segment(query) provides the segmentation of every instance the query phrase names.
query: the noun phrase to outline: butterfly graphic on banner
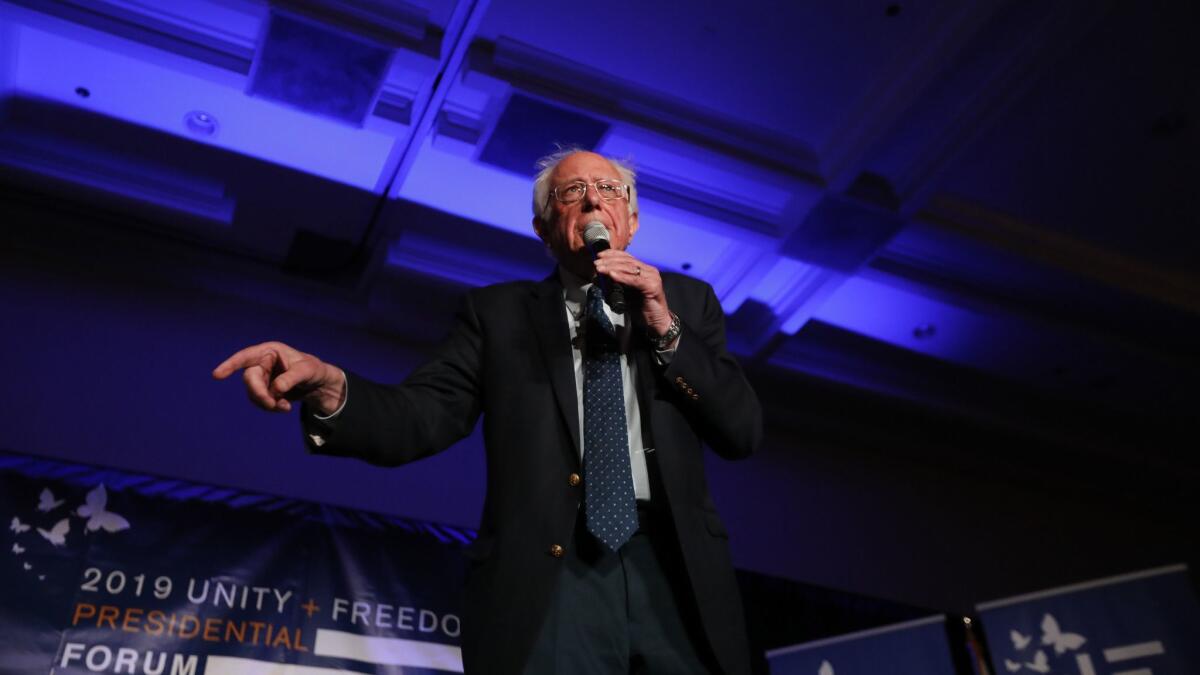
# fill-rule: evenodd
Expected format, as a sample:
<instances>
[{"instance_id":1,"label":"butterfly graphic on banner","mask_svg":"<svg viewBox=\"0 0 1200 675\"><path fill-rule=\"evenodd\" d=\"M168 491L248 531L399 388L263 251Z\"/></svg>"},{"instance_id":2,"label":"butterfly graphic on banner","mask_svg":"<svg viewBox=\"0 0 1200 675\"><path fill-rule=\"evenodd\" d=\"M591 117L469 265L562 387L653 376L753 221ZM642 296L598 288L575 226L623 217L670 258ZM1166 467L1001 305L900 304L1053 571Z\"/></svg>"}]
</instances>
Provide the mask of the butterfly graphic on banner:
<instances>
[{"instance_id":1,"label":"butterfly graphic on banner","mask_svg":"<svg viewBox=\"0 0 1200 675\"><path fill-rule=\"evenodd\" d=\"M111 533L121 531L129 528L129 522L121 516L106 510L107 498L106 487L102 484L87 494L85 504L80 506L76 512L79 516L88 518L86 529L91 532L101 529Z\"/></svg>"},{"instance_id":2,"label":"butterfly graphic on banner","mask_svg":"<svg viewBox=\"0 0 1200 675\"><path fill-rule=\"evenodd\" d=\"M1040 627L1042 632L1038 645L1034 645L1034 635L1025 634L1016 629L1010 629L1009 634L1014 650L1019 653L1016 659L1005 658L1003 662L1006 672L1016 673L1023 669L1044 675L1050 674L1052 669L1049 656L1043 647L1051 647L1056 656L1081 648L1087 641L1083 635L1063 630L1054 616L1048 613L1043 616ZM1032 654L1024 654L1031 647L1035 648Z\"/></svg>"},{"instance_id":3,"label":"butterfly graphic on banner","mask_svg":"<svg viewBox=\"0 0 1200 675\"><path fill-rule=\"evenodd\" d=\"M1080 651L1089 640L1080 633L1064 630L1053 614L1045 613L1040 624L1041 634L1039 642L1035 645L1033 633L1025 634L1014 628L1009 631L1009 637L1015 652L1014 658L1003 658L1004 669L1009 673L1017 673L1024 670L1044 675L1100 675L1089 653ZM1161 642L1155 641L1102 649L1104 661L1110 663L1163 654L1164 650ZM1151 669L1133 670L1140 675L1152 675ZM1053 665L1047 649L1051 649L1056 658ZM1067 655L1071 657L1066 659L1059 658Z\"/></svg>"},{"instance_id":4,"label":"butterfly graphic on banner","mask_svg":"<svg viewBox=\"0 0 1200 675\"><path fill-rule=\"evenodd\" d=\"M37 510L44 513L48 513L64 503L66 501L61 499L55 500L53 493L47 488L42 490L39 499Z\"/></svg>"},{"instance_id":5,"label":"butterfly graphic on banner","mask_svg":"<svg viewBox=\"0 0 1200 675\"><path fill-rule=\"evenodd\" d=\"M68 517L60 520L49 530L38 528L38 533L51 544L56 547L60 547L65 545L66 537L70 530L70 523Z\"/></svg>"},{"instance_id":6,"label":"butterfly graphic on banner","mask_svg":"<svg viewBox=\"0 0 1200 675\"><path fill-rule=\"evenodd\" d=\"M11 551L13 555L22 555L38 542L37 538L28 539L30 530L34 529L43 541L53 549L67 546L72 531L71 517L85 518L84 526L76 531L88 534L103 530L107 533L117 533L131 528L126 518L109 510L107 505L108 497L104 484L100 484L87 493L82 504L62 517L39 525L36 521L40 514L49 514L67 502L67 498L59 498L47 487L40 492L36 505L31 506L29 513L12 516L9 527L14 539L24 539L20 541L13 541ZM35 565L26 561L21 566L25 572L34 572ZM45 574L38 573L38 579L45 581Z\"/></svg>"}]
</instances>

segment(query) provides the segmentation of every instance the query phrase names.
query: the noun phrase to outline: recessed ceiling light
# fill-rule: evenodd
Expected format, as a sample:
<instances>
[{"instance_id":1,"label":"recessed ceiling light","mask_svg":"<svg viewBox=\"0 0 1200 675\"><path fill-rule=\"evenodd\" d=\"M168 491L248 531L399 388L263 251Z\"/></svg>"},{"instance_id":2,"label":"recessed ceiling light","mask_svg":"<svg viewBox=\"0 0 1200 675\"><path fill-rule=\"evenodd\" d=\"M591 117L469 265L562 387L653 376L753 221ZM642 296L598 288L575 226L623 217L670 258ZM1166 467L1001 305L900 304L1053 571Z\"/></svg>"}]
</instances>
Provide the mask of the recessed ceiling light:
<instances>
[{"instance_id":1,"label":"recessed ceiling light","mask_svg":"<svg viewBox=\"0 0 1200 675\"><path fill-rule=\"evenodd\" d=\"M203 136L211 136L215 135L219 128L219 122L214 116L204 111L195 110L185 114L184 121L185 125L193 134Z\"/></svg>"}]
</instances>

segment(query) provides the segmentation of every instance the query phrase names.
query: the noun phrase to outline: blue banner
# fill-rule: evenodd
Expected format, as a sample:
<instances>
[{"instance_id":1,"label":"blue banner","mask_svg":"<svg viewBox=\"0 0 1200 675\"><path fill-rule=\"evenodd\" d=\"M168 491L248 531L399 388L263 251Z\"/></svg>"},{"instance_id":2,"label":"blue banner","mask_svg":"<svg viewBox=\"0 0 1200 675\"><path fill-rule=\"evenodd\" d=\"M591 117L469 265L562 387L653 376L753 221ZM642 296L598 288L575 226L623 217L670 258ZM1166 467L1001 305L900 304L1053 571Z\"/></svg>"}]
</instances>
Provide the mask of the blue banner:
<instances>
[{"instance_id":1,"label":"blue banner","mask_svg":"<svg viewBox=\"0 0 1200 675\"><path fill-rule=\"evenodd\" d=\"M887 626L769 651L767 655L771 674L776 675L877 675L881 673L892 675L956 675L943 615Z\"/></svg>"},{"instance_id":2,"label":"blue banner","mask_svg":"<svg viewBox=\"0 0 1200 675\"><path fill-rule=\"evenodd\" d=\"M981 604L978 609L997 675L1194 675L1200 672L1200 609L1186 566L1178 565Z\"/></svg>"},{"instance_id":3,"label":"blue banner","mask_svg":"<svg viewBox=\"0 0 1200 675\"><path fill-rule=\"evenodd\" d=\"M212 487L0 453L0 518L6 527L0 589L0 673L126 673L156 675L320 675L336 673L461 673L459 607L465 564L459 549L474 536L470 531Z\"/></svg>"}]
</instances>

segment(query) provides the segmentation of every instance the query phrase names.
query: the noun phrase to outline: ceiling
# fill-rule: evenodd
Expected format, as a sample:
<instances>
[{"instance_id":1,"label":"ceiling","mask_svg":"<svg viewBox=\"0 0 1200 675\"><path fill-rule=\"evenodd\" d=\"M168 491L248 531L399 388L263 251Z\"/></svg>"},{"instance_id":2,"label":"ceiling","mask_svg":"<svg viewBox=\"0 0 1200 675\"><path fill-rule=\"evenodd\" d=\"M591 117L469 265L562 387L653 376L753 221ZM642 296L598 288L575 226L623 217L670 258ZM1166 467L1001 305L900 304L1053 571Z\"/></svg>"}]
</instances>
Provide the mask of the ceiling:
<instances>
[{"instance_id":1,"label":"ceiling","mask_svg":"<svg viewBox=\"0 0 1200 675\"><path fill-rule=\"evenodd\" d=\"M1200 214L1194 37L1200 27L1193 3L1043 2L1033 0L794 3L641 3L540 3L523 0L176 0L10 0L0 3L0 180L6 204L87 214L89 226L66 235L32 228L5 236L48 247L72 238L96 258L135 246L168 253L187 283L423 340L444 331L449 305L413 297L447 298L465 286L546 275L551 267L529 225L532 162L563 141L632 160L639 175L642 226L631 252L660 268L687 272L711 282L726 309L731 346L762 385L782 392L797 378L940 410L1084 451L1144 452L1142 429L1180 429L1196 408L1195 380L1200 374ZM785 424L792 401L776 399L772 418Z\"/></svg>"}]
</instances>

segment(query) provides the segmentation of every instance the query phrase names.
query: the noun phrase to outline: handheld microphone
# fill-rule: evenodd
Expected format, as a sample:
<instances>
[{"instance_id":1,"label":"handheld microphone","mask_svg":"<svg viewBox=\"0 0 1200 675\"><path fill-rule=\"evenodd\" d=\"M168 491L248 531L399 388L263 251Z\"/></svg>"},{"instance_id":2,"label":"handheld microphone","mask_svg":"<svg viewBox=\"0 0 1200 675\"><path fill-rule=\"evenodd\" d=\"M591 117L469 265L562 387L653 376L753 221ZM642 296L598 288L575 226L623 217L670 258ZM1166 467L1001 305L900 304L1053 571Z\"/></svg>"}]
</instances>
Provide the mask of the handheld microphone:
<instances>
[{"instance_id":1,"label":"handheld microphone","mask_svg":"<svg viewBox=\"0 0 1200 675\"><path fill-rule=\"evenodd\" d=\"M609 231L600 221L592 221L586 225L583 234L584 243L588 246L594 260L599 253L611 248ZM606 275L598 274L597 281L603 290L606 302L614 313L621 314L625 313L626 305L624 295L624 287L620 284L613 281Z\"/></svg>"}]
</instances>

